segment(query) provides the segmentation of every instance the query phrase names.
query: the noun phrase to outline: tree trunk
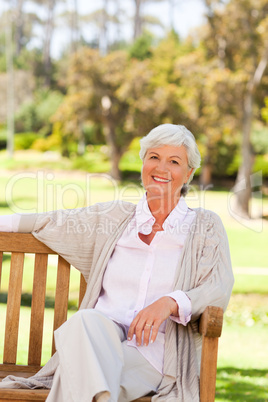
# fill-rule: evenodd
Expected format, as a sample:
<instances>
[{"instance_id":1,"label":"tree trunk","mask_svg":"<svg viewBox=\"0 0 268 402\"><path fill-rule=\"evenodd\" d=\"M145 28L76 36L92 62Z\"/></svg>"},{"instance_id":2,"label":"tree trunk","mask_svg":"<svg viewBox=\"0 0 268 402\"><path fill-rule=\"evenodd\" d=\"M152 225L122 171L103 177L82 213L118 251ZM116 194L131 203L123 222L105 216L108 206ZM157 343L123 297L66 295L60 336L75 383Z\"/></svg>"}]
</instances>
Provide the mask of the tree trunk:
<instances>
[{"instance_id":1,"label":"tree trunk","mask_svg":"<svg viewBox=\"0 0 268 402\"><path fill-rule=\"evenodd\" d=\"M134 34L133 36L135 41L140 35L141 37L142 29L141 12L141 6L142 0L134 0L135 4L135 9L134 26Z\"/></svg>"},{"instance_id":2,"label":"tree trunk","mask_svg":"<svg viewBox=\"0 0 268 402\"><path fill-rule=\"evenodd\" d=\"M204 189L211 185L212 181L212 165L210 155L210 150L208 146L207 145L206 154L203 159L203 163L201 173L199 182L203 189Z\"/></svg>"},{"instance_id":3,"label":"tree trunk","mask_svg":"<svg viewBox=\"0 0 268 402\"><path fill-rule=\"evenodd\" d=\"M268 43L267 43L262 57L251 79L248 83L243 106L242 142L241 152L242 160L241 165L240 165L234 189L235 196L236 200L235 204L235 208L237 212L247 217L250 217L249 209L249 205L251 197L251 176L254 159L250 139L252 121L254 93L262 78L268 62Z\"/></svg>"},{"instance_id":4,"label":"tree trunk","mask_svg":"<svg viewBox=\"0 0 268 402\"><path fill-rule=\"evenodd\" d=\"M20 53L22 48L23 26L23 13L22 11L24 0L17 0L15 12L15 22L16 20L15 28L15 39L14 37L15 45L15 55L18 56L19 56Z\"/></svg>"},{"instance_id":5,"label":"tree trunk","mask_svg":"<svg viewBox=\"0 0 268 402\"><path fill-rule=\"evenodd\" d=\"M117 180L121 180L121 173L119 169L119 164L122 154L120 147L116 144L116 140L115 131L113 125L113 124L108 121L104 128L104 133L109 150L111 166L110 174L113 179Z\"/></svg>"},{"instance_id":6,"label":"tree trunk","mask_svg":"<svg viewBox=\"0 0 268 402\"><path fill-rule=\"evenodd\" d=\"M253 95L252 91L248 90L245 96L243 108L242 140L241 152L242 160L241 164L239 168L234 189L235 196L236 198L235 207L237 211L240 215L244 216L249 217L249 204L251 196L251 188L250 177L252 170L254 159L251 147L250 137L252 121L253 105Z\"/></svg>"},{"instance_id":7,"label":"tree trunk","mask_svg":"<svg viewBox=\"0 0 268 402\"><path fill-rule=\"evenodd\" d=\"M108 6L108 0L103 0L102 19L100 29L99 47L100 53L103 57L104 56L107 54L108 46L107 27L107 20L108 14L107 10Z\"/></svg>"},{"instance_id":8,"label":"tree trunk","mask_svg":"<svg viewBox=\"0 0 268 402\"><path fill-rule=\"evenodd\" d=\"M45 76L45 85L49 87L51 83L51 73L52 73L51 69L52 65L51 60L51 44L54 27L54 10L56 2L56 0L48 0L48 15L46 23L45 32L44 52L43 54L44 58Z\"/></svg>"},{"instance_id":9,"label":"tree trunk","mask_svg":"<svg viewBox=\"0 0 268 402\"><path fill-rule=\"evenodd\" d=\"M74 53L77 51L78 44L80 39L80 33L78 19L78 14L79 16L78 9L78 5L77 0L73 0L73 4L74 8L73 12L71 15L71 52Z\"/></svg>"},{"instance_id":10,"label":"tree trunk","mask_svg":"<svg viewBox=\"0 0 268 402\"><path fill-rule=\"evenodd\" d=\"M14 76L12 44L12 19L9 10L8 16L8 20L6 24L5 41L6 39L6 61L7 83L7 151L10 158L14 157L13 156L14 146L14 104L15 100L14 85Z\"/></svg>"}]
</instances>

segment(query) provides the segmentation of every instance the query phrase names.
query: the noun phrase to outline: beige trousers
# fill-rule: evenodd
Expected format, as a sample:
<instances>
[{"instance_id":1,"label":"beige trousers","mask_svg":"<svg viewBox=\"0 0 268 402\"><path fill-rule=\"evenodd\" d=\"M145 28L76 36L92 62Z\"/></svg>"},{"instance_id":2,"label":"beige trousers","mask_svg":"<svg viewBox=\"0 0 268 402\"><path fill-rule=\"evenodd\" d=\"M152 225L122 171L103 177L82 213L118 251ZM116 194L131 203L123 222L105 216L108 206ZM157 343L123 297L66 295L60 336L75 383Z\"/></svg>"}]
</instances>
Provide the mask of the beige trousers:
<instances>
[{"instance_id":1,"label":"beige trousers","mask_svg":"<svg viewBox=\"0 0 268 402\"><path fill-rule=\"evenodd\" d=\"M77 312L55 332L55 341L60 363L55 373L51 390L46 402L91 402L95 396L97 402L124 402L131 401L152 391L156 391L163 377L134 347L126 346L126 335L121 327L96 310L92 309L85 309Z\"/></svg>"}]
</instances>

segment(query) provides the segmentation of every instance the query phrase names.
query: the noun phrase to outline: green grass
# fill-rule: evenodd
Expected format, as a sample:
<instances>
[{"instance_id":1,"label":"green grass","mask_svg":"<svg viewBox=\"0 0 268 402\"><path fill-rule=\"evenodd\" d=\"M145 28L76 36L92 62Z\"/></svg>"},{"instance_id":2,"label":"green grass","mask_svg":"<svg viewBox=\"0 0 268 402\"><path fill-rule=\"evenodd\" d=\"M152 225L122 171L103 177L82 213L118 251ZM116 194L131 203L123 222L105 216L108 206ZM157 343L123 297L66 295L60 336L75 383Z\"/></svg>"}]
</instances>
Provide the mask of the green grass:
<instances>
[{"instance_id":1,"label":"green grass","mask_svg":"<svg viewBox=\"0 0 268 402\"><path fill-rule=\"evenodd\" d=\"M217 374L217 379L215 401L220 402L232 401L237 402L268 402L268 384L267 369L260 369L256 368L246 369L227 366L223 368L219 368Z\"/></svg>"},{"instance_id":2,"label":"green grass","mask_svg":"<svg viewBox=\"0 0 268 402\"><path fill-rule=\"evenodd\" d=\"M21 307L19 330L18 347L17 364L27 364L28 348L29 337L30 321L30 316L31 312L30 307L25 307ZM53 309L47 308L45 310L44 324L43 337L43 346L42 351L41 364L43 365L47 362L51 355L52 345L52 334L54 313ZM0 303L0 321L1 323L5 322L6 306L5 304ZM1 324L0 331L0 345L4 345L4 329ZM76 311L70 310L68 312L68 318L70 318ZM3 351L4 350L0 349L0 362L4 361L3 360Z\"/></svg>"},{"instance_id":3,"label":"green grass","mask_svg":"<svg viewBox=\"0 0 268 402\"><path fill-rule=\"evenodd\" d=\"M216 402L231 401L237 401L241 402L248 401L268 401L268 373L267 350L268 314L268 295L251 294L245 295L232 295L227 311L224 316L224 321L223 332L219 342L218 367L217 373L216 398Z\"/></svg>"},{"instance_id":4,"label":"green grass","mask_svg":"<svg viewBox=\"0 0 268 402\"><path fill-rule=\"evenodd\" d=\"M268 375L267 352L267 337L268 325L247 327L246 325L228 324L225 323L219 345L219 351L215 401L219 402L232 401L242 402L247 401L257 401L268 402Z\"/></svg>"},{"instance_id":5,"label":"green grass","mask_svg":"<svg viewBox=\"0 0 268 402\"><path fill-rule=\"evenodd\" d=\"M256 232L247 228L243 227L236 227L228 226L227 231L232 259L233 265L237 267L268 267L268 226L266 222L261 232Z\"/></svg>"},{"instance_id":6,"label":"green grass","mask_svg":"<svg viewBox=\"0 0 268 402\"><path fill-rule=\"evenodd\" d=\"M246 268L245 270L245 274L239 274L235 273L235 282L233 290L233 293L257 293L265 295L267 295L268 291L268 275L256 275L252 274L252 275L246 273Z\"/></svg>"}]
</instances>

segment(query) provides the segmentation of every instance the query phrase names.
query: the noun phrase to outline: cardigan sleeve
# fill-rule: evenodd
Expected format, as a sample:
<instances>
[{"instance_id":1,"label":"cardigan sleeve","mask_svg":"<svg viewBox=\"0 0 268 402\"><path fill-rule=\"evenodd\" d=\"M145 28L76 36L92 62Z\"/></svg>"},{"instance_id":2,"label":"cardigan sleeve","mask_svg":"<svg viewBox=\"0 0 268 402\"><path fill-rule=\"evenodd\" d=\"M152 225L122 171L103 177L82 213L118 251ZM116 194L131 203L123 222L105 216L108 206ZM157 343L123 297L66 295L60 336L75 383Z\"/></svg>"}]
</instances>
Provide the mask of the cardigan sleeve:
<instances>
[{"instance_id":1,"label":"cardigan sleeve","mask_svg":"<svg viewBox=\"0 0 268 402\"><path fill-rule=\"evenodd\" d=\"M94 239L95 221L95 207L87 207L71 210L59 210L37 214L32 230L32 234L39 240L64 258L68 262L80 271L84 276L86 281L89 273L95 243Z\"/></svg>"},{"instance_id":2,"label":"cardigan sleeve","mask_svg":"<svg viewBox=\"0 0 268 402\"><path fill-rule=\"evenodd\" d=\"M192 304L192 320L196 320L200 316L207 306L211 305L221 307L225 310L227 307L231 294L234 281L227 234L219 217L215 214L211 212L211 222L207 227L204 240L200 246L200 254L196 261L196 282L192 289L185 292L190 299Z\"/></svg>"}]
</instances>

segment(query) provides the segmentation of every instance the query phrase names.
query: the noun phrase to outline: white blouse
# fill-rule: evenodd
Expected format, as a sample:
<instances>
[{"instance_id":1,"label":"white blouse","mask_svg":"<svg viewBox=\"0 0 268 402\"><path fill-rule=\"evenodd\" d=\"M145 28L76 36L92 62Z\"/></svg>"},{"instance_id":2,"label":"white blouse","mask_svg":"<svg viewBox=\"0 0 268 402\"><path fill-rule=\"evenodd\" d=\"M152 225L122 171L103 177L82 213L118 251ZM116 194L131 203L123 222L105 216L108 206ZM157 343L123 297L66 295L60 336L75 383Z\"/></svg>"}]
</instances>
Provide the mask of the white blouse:
<instances>
[{"instance_id":1,"label":"white blouse","mask_svg":"<svg viewBox=\"0 0 268 402\"><path fill-rule=\"evenodd\" d=\"M191 318L191 300L180 290L173 292L173 285L175 273L179 263L183 246L193 220L195 216L195 212L187 207L185 200L181 197L178 204L163 223L163 231L158 231L149 246L141 240L137 233L150 234L155 220L148 207L145 195L137 205L136 213L121 236L109 261L104 276L101 293L95 308L123 326L127 334L129 326L139 311L163 296L170 296L177 302L178 306L179 317L169 317L180 324L187 325ZM136 347L151 364L161 373L163 369L164 344L166 321L160 327L158 335L155 342L146 346L137 346L134 337L132 341L128 341L128 345Z\"/></svg>"}]
</instances>

